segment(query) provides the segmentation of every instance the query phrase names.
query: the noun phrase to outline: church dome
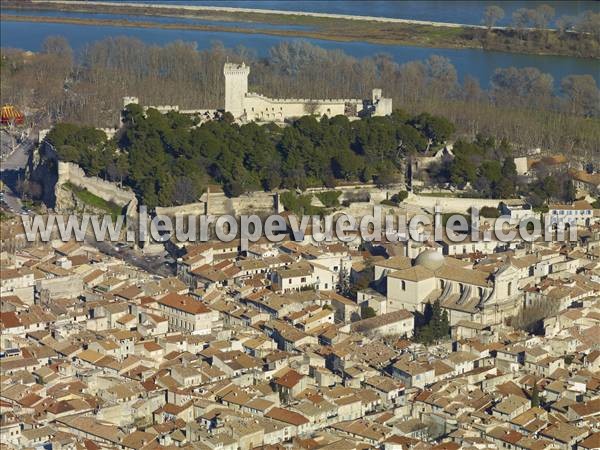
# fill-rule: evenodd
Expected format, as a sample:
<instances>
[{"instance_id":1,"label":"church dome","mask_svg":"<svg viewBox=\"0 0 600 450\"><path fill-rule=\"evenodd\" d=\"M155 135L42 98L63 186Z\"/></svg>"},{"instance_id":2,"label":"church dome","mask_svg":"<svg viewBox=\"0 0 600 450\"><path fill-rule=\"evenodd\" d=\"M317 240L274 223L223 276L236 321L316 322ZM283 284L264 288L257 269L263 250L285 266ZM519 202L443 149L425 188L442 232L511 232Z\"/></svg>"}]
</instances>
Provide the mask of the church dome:
<instances>
[{"instance_id":1,"label":"church dome","mask_svg":"<svg viewBox=\"0 0 600 450\"><path fill-rule=\"evenodd\" d=\"M439 269L444 263L444 256L440 253L434 250L426 250L418 255L415 261L415 265L423 267L432 271Z\"/></svg>"}]
</instances>

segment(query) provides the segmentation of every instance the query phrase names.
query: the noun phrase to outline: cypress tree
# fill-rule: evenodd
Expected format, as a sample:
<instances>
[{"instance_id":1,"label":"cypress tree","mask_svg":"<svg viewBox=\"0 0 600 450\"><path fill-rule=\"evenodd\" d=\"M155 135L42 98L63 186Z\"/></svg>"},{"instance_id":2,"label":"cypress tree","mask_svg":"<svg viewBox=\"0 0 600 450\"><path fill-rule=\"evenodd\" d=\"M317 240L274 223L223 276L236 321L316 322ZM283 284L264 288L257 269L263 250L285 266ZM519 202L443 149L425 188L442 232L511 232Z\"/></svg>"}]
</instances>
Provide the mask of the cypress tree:
<instances>
[{"instance_id":1,"label":"cypress tree","mask_svg":"<svg viewBox=\"0 0 600 450\"><path fill-rule=\"evenodd\" d=\"M441 324L441 336L439 336L443 338L446 337L450 334L450 325L449 320L448 313L446 309L444 309L442 313Z\"/></svg>"},{"instance_id":2,"label":"cypress tree","mask_svg":"<svg viewBox=\"0 0 600 450\"><path fill-rule=\"evenodd\" d=\"M537 384L534 383L534 385L532 389L531 400L531 407L538 407L540 404L539 393L538 389Z\"/></svg>"}]
</instances>

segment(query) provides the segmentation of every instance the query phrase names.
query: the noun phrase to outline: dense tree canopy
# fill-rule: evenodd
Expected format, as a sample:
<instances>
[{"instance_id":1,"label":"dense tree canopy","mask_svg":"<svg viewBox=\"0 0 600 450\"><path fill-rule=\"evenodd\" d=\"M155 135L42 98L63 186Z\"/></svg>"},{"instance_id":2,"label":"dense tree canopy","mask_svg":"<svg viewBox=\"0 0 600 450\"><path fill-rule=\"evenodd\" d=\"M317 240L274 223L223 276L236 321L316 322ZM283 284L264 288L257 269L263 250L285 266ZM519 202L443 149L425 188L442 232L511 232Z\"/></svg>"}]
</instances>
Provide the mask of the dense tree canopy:
<instances>
[{"instance_id":1,"label":"dense tree canopy","mask_svg":"<svg viewBox=\"0 0 600 450\"><path fill-rule=\"evenodd\" d=\"M209 183L219 183L228 195L235 196L255 190L296 189L318 186L332 187L345 182L372 182L382 187L401 181L409 160L418 155L430 155L442 146L454 133L454 125L445 118L424 113L412 117L399 109L386 117L374 117L351 121L346 116L326 117L304 116L285 126L251 123L239 125L225 118L198 124L196 118L176 112L163 114L151 108L144 111L138 104L127 105L123 115L124 125L115 138L108 140L104 132L91 127L60 123L52 129L47 138L61 159L79 164L88 174L124 183L133 188L143 203L150 207L183 204L196 201ZM489 198L511 198L517 195L526 195L535 207L541 207L552 199L574 200L574 190L566 175L539 170L537 179L530 183L518 177L510 144L505 140L500 141L479 134L471 141L460 138L453 143L452 155L428 169L431 180L439 184L448 183L459 189L470 188L473 195ZM290 195L283 200L287 209L298 211L315 211L309 197ZM328 208L337 204L337 195L333 192L319 200ZM399 204L408 194L401 192L390 199L391 204Z\"/></svg>"},{"instance_id":2,"label":"dense tree canopy","mask_svg":"<svg viewBox=\"0 0 600 450\"><path fill-rule=\"evenodd\" d=\"M123 180L135 190L147 206L179 204L195 201L209 182L220 183L228 195L236 196L252 190L286 188L305 188L309 186L333 186L341 181L375 182L386 185L398 180L406 157L439 146L454 132L454 126L444 118L427 114L411 117L399 110L388 117L375 117L352 121L343 116L317 118L313 116L303 116L288 126L248 124L240 125L224 120L196 124L193 118L176 112L162 114L151 108L144 112L140 106L131 104L124 111L124 126L115 139L109 141L103 132L70 124L56 125L47 138L55 147L61 159L76 162L90 175L99 175L114 180Z\"/></svg>"},{"instance_id":3,"label":"dense tree canopy","mask_svg":"<svg viewBox=\"0 0 600 450\"><path fill-rule=\"evenodd\" d=\"M517 187L517 173L510 147L506 141L498 142L492 138L488 138L478 135L472 143L462 140L455 142L453 147L454 159L447 159L441 166L432 168L432 176L440 182L449 182L453 185L460 188L469 185L481 196L492 198L510 198L515 195Z\"/></svg>"}]
</instances>

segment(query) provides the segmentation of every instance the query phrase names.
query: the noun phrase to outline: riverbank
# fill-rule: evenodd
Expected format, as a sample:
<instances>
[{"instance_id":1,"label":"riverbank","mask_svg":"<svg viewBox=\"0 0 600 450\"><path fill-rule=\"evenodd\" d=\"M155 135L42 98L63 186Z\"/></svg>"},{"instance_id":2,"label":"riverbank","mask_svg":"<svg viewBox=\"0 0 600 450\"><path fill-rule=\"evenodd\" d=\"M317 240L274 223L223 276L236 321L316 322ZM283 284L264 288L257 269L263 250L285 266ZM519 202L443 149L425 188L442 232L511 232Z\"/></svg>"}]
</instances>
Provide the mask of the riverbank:
<instances>
[{"instance_id":1,"label":"riverbank","mask_svg":"<svg viewBox=\"0 0 600 450\"><path fill-rule=\"evenodd\" d=\"M247 27L215 25L172 23L165 23L134 21L123 19L99 19L33 16L4 14L0 14L0 20L34 23L52 23L95 26L113 26L133 28L151 28L177 30L213 31L224 32L231 32L247 34L260 34L289 37L318 39L345 42L358 41L378 44L424 46L432 46L444 48L474 48L466 42L461 46L457 40L449 41L436 40L437 45L428 45L424 39L417 39L413 36L396 34L388 37L373 35L363 35L359 38L352 33L339 32L334 34L316 30L293 30Z\"/></svg>"},{"instance_id":2,"label":"riverbank","mask_svg":"<svg viewBox=\"0 0 600 450\"><path fill-rule=\"evenodd\" d=\"M206 31L214 31L281 36L293 38L307 38L345 42L363 42L376 44L458 49L469 48L515 53L600 58L600 44L593 36L570 33L560 35L556 30L525 30L517 31L500 27L489 30L480 26L379 17L368 17L318 13L256 10L241 8L89 2L55 2L47 1L27 2L3 1L2 20L29 22L74 24L92 26L111 26ZM119 17L129 15L181 18L220 22L214 25L210 24L155 22ZM78 13L98 13L115 15L115 18L82 18L34 15L36 10ZM8 9L32 12L26 16L7 13ZM269 28L268 25L282 25L278 28Z\"/></svg>"}]
</instances>

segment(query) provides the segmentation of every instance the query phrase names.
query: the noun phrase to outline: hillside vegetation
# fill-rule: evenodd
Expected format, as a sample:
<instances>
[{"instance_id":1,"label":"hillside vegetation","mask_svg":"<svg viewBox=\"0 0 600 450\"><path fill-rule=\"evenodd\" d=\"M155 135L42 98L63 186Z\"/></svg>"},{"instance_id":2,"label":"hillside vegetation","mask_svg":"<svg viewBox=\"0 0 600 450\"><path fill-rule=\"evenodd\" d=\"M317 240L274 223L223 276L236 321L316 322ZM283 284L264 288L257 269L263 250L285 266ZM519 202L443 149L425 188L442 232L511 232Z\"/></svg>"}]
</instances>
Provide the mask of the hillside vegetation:
<instances>
[{"instance_id":1,"label":"hillside vegetation","mask_svg":"<svg viewBox=\"0 0 600 450\"><path fill-rule=\"evenodd\" d=\"M28 120L40 126L63 122L102 126L117 125L123 97L134 95L145 105L176 104L183 108L220 108L224 103L224 84L222 69L225 61L244 61L251 65L250 89L274 97L345 98L369 98L373 87L383 87L384 94L392 97L395 105L413 116L423 112L445 117L456 125L457 135L471 140L478 134L495 136L497 140L505 139L516 145L517 150L538 147L551 152L568 153L588 161L600 156L600 94L593 76L572 75L558 81L534 68L504 68L496 70L486 90L474 78L467 76L460 84L455 68L447 59L437 56L400 65L384 54L358 60L339 51L329 51L302 41L281 44L272 48L268 58L259 58L246 48L228 49L216 43L210 50L197 51L192 44L177 42L161 47L146 44L131 38L115 38L97 42L75 56L63 38L48 38L43 52L33 55L3 49L0 81L2 102L18 105L28 111Z\"/></svg>"},{"instance_id":2,"label":"hillside vegetation","mask_svg":"<svg viewBox=\"0 0 600 450\"><path fill-rule=\"evenodd\" d=\"M221 120L197 124L189 116L176 112L163 114L152 108L145 111L138 105L132 104L124 111L124 126L113 140L108 140L103 132L86 127L69 124L57 124L46 137L54 147L60 159L78 164L90 175L98 176L131 186L143 204L151 207L183 204L196 201L208 184L219 183L228 195L233 196L256 190L291 189L281 197L286 209L297 212L317 213L320 209L311 205L312 195L295 195L294 190L322 186L333 188L340 183L355 182L374 183L385 186L401 181L411 158L432 152L441 146L454 132L455 126L445 118L425 113L413 116L396 109L390 116L367 118L351 122L346 116L325 117L303 116L284 128L274 124L260 125L253 123L238 126L227 113ZM445 158L429 169L429 175L435 183L449 183L458 188L471 188L477 196L492 198L509 198L518 193L527 195L536 208L553 198L567 198L573 194L570 183L556 174L540 173L540 178L529 184L517 177L511 146L506 142L479 135L472 141L460 139L453 146L454 158ZM326 209L339 206L339 192L332 191L316 195ZM405 198L405 194L395 199L399 203Z\"/></svg>"}]
</instances>

